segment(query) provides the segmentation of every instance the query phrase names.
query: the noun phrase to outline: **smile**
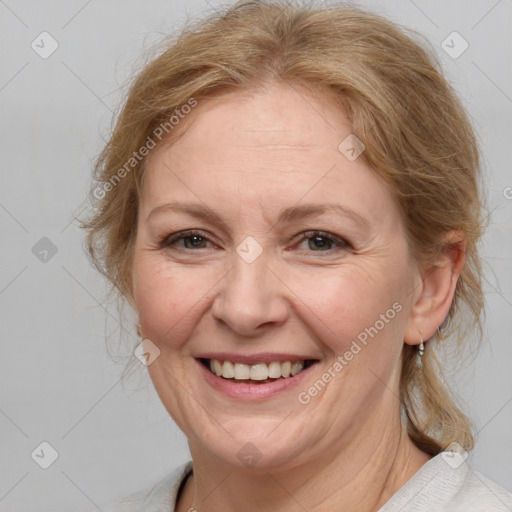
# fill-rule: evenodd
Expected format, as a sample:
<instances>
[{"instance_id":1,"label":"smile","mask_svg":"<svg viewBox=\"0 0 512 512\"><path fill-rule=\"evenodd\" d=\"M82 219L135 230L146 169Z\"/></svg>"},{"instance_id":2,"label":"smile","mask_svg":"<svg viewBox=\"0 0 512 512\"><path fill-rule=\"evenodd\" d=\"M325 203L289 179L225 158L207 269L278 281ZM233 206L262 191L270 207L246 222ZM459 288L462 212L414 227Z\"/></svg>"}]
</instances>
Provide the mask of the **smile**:
<instances>
[{"instance_id":1,"label":"smile","mask_svg":"<svg viewBox=\"0 0 512 512\"><path fill-rule=\"evenodd\" d=\"M243 354L228 352L197 353L194 358L207 386L224 396L238 401L249 402L266 400L298 388L301 384L321 361L318 357L313 359L311 355L296 353L279 353L263 352L251 354Z\"/></svg>"},{"instance_id":2,"label":"smile","mask_svg":"<svg viewBox=\"0 0 512 512\"><path fill-rule=\"evenodd\" d=\"M255 381L259 382L270 381L278 379L287 379L295 376L313 364L316 360L286 361L272 361L269 363L262 362L254 364L249 364L227 361L223 361L216 359L202 359L201 361L212 373L218 377L240 381Z\"/></svg>"}]
</instances>

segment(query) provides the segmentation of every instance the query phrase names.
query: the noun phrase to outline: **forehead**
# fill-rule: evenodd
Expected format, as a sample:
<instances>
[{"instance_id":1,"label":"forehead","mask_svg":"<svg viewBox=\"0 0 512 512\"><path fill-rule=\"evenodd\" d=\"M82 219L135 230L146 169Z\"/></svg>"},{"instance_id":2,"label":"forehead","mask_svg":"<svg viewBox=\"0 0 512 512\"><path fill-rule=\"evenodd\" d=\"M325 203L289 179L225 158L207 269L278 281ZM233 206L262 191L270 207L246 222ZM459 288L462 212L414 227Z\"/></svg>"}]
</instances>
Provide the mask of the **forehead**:
<instances>
[{"instance_id":1,"label":"forehead","mask_svg":"<svg viewBox=\"0 0 512 512\"><path fill-rule=\"evenodd\" d=\"M236 207L241 213L244 207L279 208L289 206L307 197L308 201L351 203L370 210L378 218L378 209L393 209L392 200L380 177L360 158L350 162L338 149L341 142L351 135L351 126L341 106L330 96L295 86L276 85L263 91L231 93L200 102L187 121L186 131L175 141L156 148L148 158L143 199L143 209L171 200L180 199L200 200L213 209Z\"/></svg>"},{"instance_id":2,"label":"forehead","mask_svg":"<svg viewBox=\"0 0 512 512\"><path fill-rule=\"evenodd\" d=\"M192 122L187 135L172 145L176 148L186 149L196 144L198 138L204 139L206 145L214 144L217 149L219 143L223 150L235 147L257 150L263 148L274 150L292 148L296 150L305 150L329 146L336 151L339 137L350 133L351 127L342 107L332 96L297 85L275 84L266 88L253 91L237 91L202 100L191 115ZM327 131L330 136L326 138Z\"/></svg>"}]
</instances>

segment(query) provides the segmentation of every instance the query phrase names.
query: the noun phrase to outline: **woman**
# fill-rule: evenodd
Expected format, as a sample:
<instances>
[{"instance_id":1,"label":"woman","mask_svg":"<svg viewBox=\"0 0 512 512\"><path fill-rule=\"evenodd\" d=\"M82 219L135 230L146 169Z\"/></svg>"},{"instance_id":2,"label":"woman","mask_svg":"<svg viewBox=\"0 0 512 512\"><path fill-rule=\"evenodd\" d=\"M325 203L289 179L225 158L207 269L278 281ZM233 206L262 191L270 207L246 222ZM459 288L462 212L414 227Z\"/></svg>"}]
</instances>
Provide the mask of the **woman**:
<instances>
[{"instance_id":1,"label":"woman","mask_svg":"<svg viewBox=\"0 0 512 512\"><path fill-rule=\"evenodd\" d=\"M93 198L97 210L87 226L89 249L93 259L138 314L141 345L136 352L148 369L161 401L188 439L192 461L150 489L135 494L111 510L178 511L285 511L512 510L512 495L470 468L465 459L473 444L470 422L452 400L442 380L436 352L446 346L462 346L470 331L479 331L483 299L477 242L482 234L482 208L479 192L479 159L475 137L466 115L431 54L389 21L353 8L316 9L257 1L240 3L186 31L143 70L133 85L113 133L98 162Z\"/></svg>"}]
</instances>

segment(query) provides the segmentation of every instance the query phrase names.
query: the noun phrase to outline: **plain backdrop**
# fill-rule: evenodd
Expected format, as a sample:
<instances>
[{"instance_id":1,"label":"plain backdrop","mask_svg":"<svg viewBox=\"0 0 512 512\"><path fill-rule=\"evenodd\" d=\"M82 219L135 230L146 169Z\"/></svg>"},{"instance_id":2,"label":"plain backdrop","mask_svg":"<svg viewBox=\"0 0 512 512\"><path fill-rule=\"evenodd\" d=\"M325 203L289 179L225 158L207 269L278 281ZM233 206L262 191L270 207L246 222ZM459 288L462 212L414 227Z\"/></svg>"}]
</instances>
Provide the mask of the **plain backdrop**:
<instances>
[{"instance_id":1,"label":"plain backdrop","mask_svg":"<svg viewBox=\"0 0 512 512\"><path fill-rule=\"evenodd\" d=\"M126 344L137 345L130 316L120 327L116 307L105 300L105 284L90 265L83 249L83 234L73 217L81 214L94 160L111 126L113 114L122 99L122 87L144 61L143 53L164 35L181 27L186 18L213 12L222 4L213 0L76 0L56 1L0 0L0 139L1 143L0 228L0 320L2 355L0 362L0 511L86 511L153 484L189 457L186 441L161 404L142 365L137 377L122 387L123 359L114 364L106 349L108 340L115 354L124 328ZM512 0L399 0L355 2L425 34L438 53L448 76L459 92L472 117L482 145L491 215L490 226L482 247L486 262L487 320L483 345L475 365L455 375L455 386L479 429L478 445L471 455L473 466L511 491L512 487L512 234L512 183L511 162L512 126ZM444 52L443 41L455 31L460 35L451 46L469 45L457 59ZM58 457L47 470L39 466L51 458L54 449Z\"/></svg>"}]
</instances>

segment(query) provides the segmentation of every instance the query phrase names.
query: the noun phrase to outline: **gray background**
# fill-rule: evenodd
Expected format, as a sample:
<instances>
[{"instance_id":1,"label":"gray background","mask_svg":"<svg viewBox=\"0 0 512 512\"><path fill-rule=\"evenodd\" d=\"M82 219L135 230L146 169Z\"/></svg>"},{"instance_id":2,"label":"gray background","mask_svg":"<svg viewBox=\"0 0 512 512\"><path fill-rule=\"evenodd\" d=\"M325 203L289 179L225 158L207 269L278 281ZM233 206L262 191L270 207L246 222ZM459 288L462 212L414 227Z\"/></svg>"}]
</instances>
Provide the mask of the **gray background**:
<instances>
[{"instance_id":1,"label":"gray background","mask_svg":"<svg viewBox=\"0 0 512 512\"><path fill-rule=\"evenodd\" d=\"M0 511L99 510L99 505L150 485L189 457L185 440L161 405L143 366L124 388L120 381L124 359L115 365L106 351L106 337L110 339L114 354L127 352L118 342L123 327L129 343L136 344L130 316L120 328L116 307L105 300L105 285L89 264L82 248L83 234L72 217L81 213L93 162L110 127L113 112L121 100L122 85L142 63L144 51L165 34L181 26L187 15L211 12L221 4L212 0L177 1L91 0L42 1L0 0L0 110L1 169L0 206L0 325L3 356L0 360ZM486 262L488 317L482 349L475 366L455 375L456 386L480 432L472 463L481 471L511 491L512 487L512 336L512 181L510 150L512 139L512 103L511 0L435 1L403 0L359 3L423 33L435 47L451 80L462 96L478 131L485 157L491 223L483 245ZM447 55L440 45L452 31L457 31L470 45L457 60ZM60 457L45 471L30 456L43 440L51 444ZM30 46L42 31L48 31L60 46L49 58L43 59ZM43 237L48 237L58 252L53 253Z\"/></svg>"}]
</instances>

